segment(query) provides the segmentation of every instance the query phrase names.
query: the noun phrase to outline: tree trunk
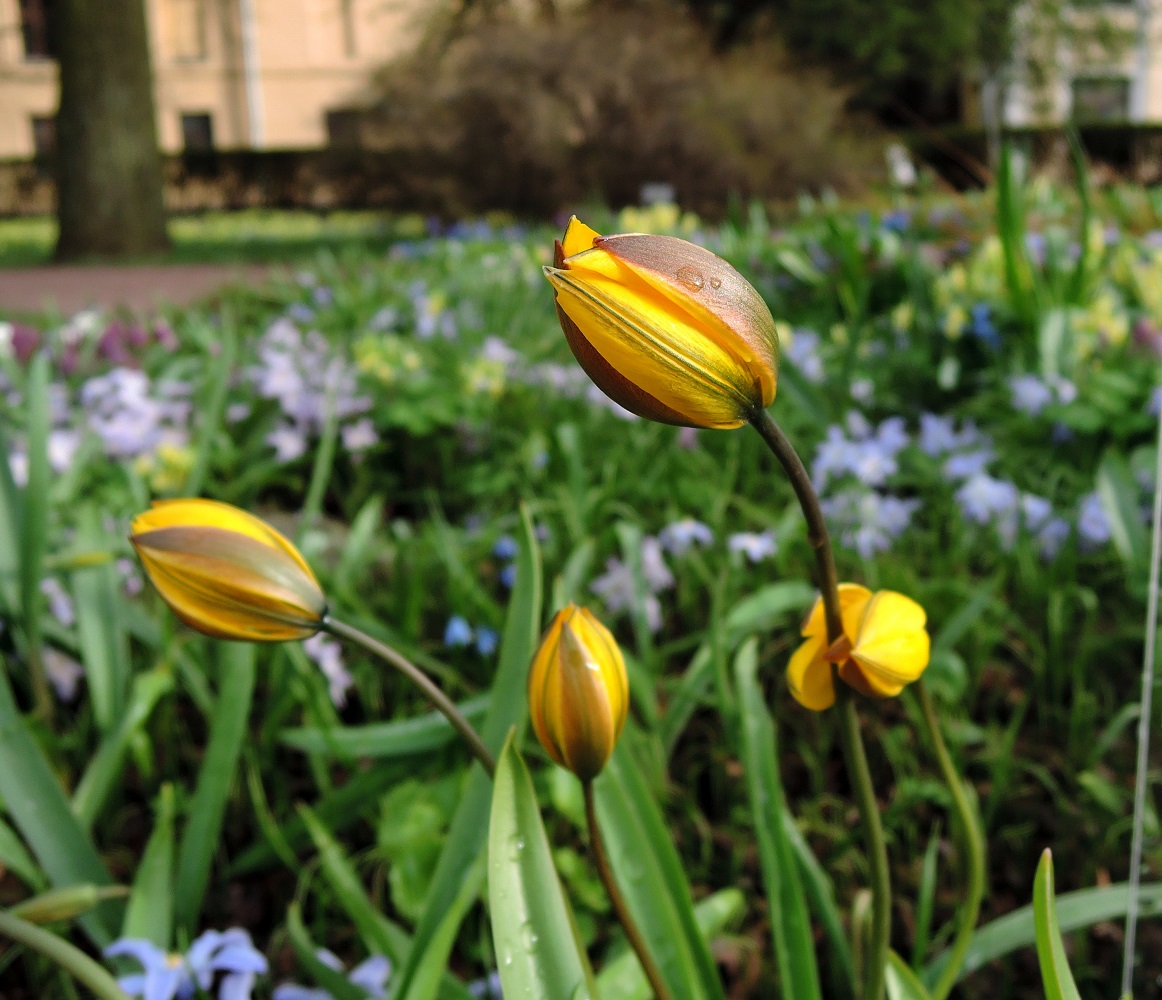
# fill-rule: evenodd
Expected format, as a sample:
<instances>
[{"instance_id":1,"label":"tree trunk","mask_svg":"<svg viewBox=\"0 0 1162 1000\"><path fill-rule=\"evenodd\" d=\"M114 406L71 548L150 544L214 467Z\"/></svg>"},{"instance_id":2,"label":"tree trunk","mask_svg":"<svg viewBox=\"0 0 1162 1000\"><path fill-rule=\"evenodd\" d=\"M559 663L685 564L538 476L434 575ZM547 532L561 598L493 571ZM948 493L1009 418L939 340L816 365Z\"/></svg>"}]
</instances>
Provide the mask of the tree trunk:
<instances>
[{"instance_id":1,"label":"tree trunk","mask_svg":"<svg viewBox=\"0 0 1162 1000\"><path fill-rule=\"evenodd\" d=\"M169 246L163 198L163 179L154 108L150 54L144 0L57 0L53 8L60 73L60 101L57 123L58 261L94 256L125 257L148 255L166 251Z\"/></svg>"}]
</instances>

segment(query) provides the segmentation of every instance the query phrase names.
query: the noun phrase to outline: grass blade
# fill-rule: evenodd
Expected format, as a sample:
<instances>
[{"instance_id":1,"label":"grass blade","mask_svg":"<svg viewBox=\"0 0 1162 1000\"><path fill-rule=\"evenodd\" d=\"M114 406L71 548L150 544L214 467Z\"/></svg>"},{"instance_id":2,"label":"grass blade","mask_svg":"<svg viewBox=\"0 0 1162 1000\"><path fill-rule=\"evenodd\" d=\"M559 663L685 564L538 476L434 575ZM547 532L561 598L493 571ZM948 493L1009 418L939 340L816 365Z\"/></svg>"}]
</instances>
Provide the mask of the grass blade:
<instances>
[{"instance_id":1,"label":"grass blade","mask_svg":"<svg viewBox=\"0 0 1162 1000\"><path fill-rule=\"evenodd\" d=\"M154 827L136 873L121 933L121 937L148 940L167 951L172 946L174 899L174 841L175 801L173 785L167 784L162 786L156 805Z\"/></svg>"},{"instance_id":2,"label":"grass blade","mask_svg":"<svg viewBox=\"0 0 1162 1000\"><path fill-rule=\"evenodd\" d=\"M63 969L91 991L100 1000L129 1000L112 975L93 959L59 936L0 910L0 937L5 937L37 952Z\"/></svg>"},{"instance_id":3,"label":"grass blade","mask_svg":"<svg viewBox=\"0 0 1162 1000\"><path fill-rule=\"evenodd\" d=\"M18 711L5 674L0 669L0 795L10 816L53 886L59 887L90 883L99 886L111 886L112 880L88 836L74 815L51 767L27 729ZM107 946L117 925L115 904L107 903L81 919L82 927L98 947Z\"/></svg>"},{"instance_id":4,"label":"grass blade","mask_svg":"<svg viewBox=\"0 0 1162 1000\"><path fill-rule=\"evenodd\" d=\"M1051 851L1047 848L1043 853L1035 876L1033 905L1036 934L1036 946L1043 983L1048 1000L1081 1000L1070 969L1059 927L1055 902L1054 877Z\"/></svg>"},{"instance_id":5,"label":"grass blade","mask_svg":"<svg viewBox=\"0 0 1162 1000\"><path fill-rule=\"evenodd\" d=\"M664 817L629 750L629 741L624 735L604 771L594 782L600 826L607 847L610 863L632 916L673 995L688 1000L725 1000L715 964L694 917L692 898L682 862L675 849Z\"/></svg>"},{"instance_id":6,"label":"grass blade","mask_svg":"<svg viewBox=\"0 0 1162 1000\"><path fill-rule=\"evenodd\" d=\"M758 641L752 636L741 647L735 659L735 679L741 715L742 758L746 774L751 809L768 903L772 938L780 980L787 995L804 1000L821 1000L821 995L812 928L792 849L785 836L784 816L787 812L777 760L777 733L756 678L758 659Z\"/></svg>"},{"instance_id":7,"label":"grass blade","mask_svg":"<svg viewBox=\"0 0 1162 1000\"><path fill-rule=\"evenodd\" d=\"M434 986L432 975L420 976L421 970L445 966L455 936L447 934L450 914L457 925L472 900L465 902L463 889L481 854L486 838L492 791L491 784L483 769L473 764L431 883L424 911L416 928L413 945L400 971L393 996L402 1000L430 1000ZM542 597L542 583L539 551L528 509L522 506L518 538L517 573L502 640L499 664L481 737L491 750L498 751L511 728L522 731L527 718L526 677L540 629Z\"/></svg>"},{"instance_id":8,"label":"grass blade","mask_svg":"<svg viewBox=\"0 0 1162 1000\"><path fill-rule=\"evenodd\" d=\"M195 929L208 883L213 856L219 841L227 800L238 770L238 764L247 730L255 681L255 651L253 645L242 643L218 643L219 689L208 742L180 847L175 887L175 921L191 935Z\"/></svg>"}]
</instances>

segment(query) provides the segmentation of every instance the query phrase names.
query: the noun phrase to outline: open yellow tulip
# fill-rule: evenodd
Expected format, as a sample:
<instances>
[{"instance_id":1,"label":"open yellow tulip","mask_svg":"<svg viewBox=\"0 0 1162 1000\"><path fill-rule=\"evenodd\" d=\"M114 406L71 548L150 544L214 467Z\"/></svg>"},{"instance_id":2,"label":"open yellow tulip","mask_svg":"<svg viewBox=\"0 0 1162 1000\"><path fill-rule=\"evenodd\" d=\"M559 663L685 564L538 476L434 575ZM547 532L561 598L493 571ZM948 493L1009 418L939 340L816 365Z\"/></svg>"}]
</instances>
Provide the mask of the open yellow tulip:
<instances>
[{"instance_id":1,"label":"open yellow tulip","mask_svg":"<svg viewBox=\"0 0 1162 1000\"><path fill-rule=\"evenodd\" d=\"M587 782L600 773L612 753L626 721L629 697L625 663L616 641L602 623L585 608L570 604L557 613L545 634L531 664L528 686L530 716L536 735L553 760Z\"/></svg>"},{"instance_id":2,"label":"open yellow tulip","mask_svg":"<svg viewBox=\"0 0 1162 1000\"><path fill-rule=\"evenodd\" d=\"M176 615L189 626L213 637L245 641L282 641L307 638L321 629L326 611L326 599L309 565L291 542L267 523L232 505L204 499L161 500L133 519L130 537L153 584Z\"/></svg>"},{"instance_id":3,"label":"open yellow tulip","mask_svg":"<svg viewBox=\"0 0 1162 1000\"><path fill-rule=\"evenodd\" d=\"M820 711L830 708L835 699L833 665L838 665L839 678L865 695L883 698L898 695L906 685L919 678L929 663L930 639L925 627L927 614L917 602L895 591L871 591L857 584L841 583L838 589L844 635L835 643L828 644L822 601L817 599L802 628L806 640L791 657L787 674L789 688L796 700L809 709Z\"/></svg>"},{"instance_id":4,"label":"open yellow tulip","mask_svg":"<svg viewBox=\"0 0 1162 1000\"><path fill-rule=\"evenodd\" d=\"M639 416L669 424L726 429L741 426L774 401L777 381L778 339L773 319L762 297L732 266L706 249L675 237L640 234L601 236L574 217L556 247L554 265L544 270L555 291L558 316L573 353L590 378L610 398Z\"/></svg>"}]
</instances>

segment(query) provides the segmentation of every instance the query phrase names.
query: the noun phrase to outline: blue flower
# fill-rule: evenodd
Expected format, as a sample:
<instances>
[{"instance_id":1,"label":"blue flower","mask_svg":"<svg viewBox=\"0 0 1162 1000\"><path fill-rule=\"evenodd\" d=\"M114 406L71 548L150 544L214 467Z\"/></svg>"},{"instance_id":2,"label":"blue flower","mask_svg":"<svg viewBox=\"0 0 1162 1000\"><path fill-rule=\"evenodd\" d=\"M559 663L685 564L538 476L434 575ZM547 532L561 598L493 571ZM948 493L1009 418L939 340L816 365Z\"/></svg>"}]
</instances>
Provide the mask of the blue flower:
<instances>
[{"instance_id":1,"label":"blue flower","mask_svg":"<svg viewBox=\"0 0 1162 1000\"><path fill-rule=\"evenodd\" d=\"M1052 560L1068 537L1072 529L1069 523L1061 517L1051 517L1037 533L1037 540L1042 558L1047 561Z\"/></svg>"},{"instance_id":2,"label":"blue flower","mask_svg":"<svg viewBox=\"0 0 1162 1000\"><path fill-rule=\"evenodd\" d=\"M1077 522L1079 536L1084 546L1089 549L1095 549L1107 543L1111 537L1110 523L1099 496L1094 490L1081 498Z\"/></svg>"},{"instance_id":3,"label":"blue flower","mask_svg":"<svg viewBox=\"0 0 1162 1000\"><path fill-rule=\"evenodd\" d=\"M502 585L508 589L512 589L515 584L516 576L516 568L514 564L510 564L505 566L500 570L499 579Z\"/></svg>"},{"instance_id":4,"label":"blue flower","mask_svg":"<svg viewBox=\"0 0 1162 1000\"><path fill-rule=\"evenodd\" d=\"M795 329L789 343L783 347L783 357L789 360L807 380L813 383L819 383L826 377L822 360L819 354L819 335L810 329Z\"/></svg>"},{"instance_id":5,"label":"blue flower","mask_svg":"<svg viewBox=\"0 0 1162 1000\"><path fill-rule=\"evenodd\" d=\"M106 957L128 956L137 960L143 969L142 973L122 977L117 981L125 993L148 1000L189 1000L199 991L209 991L217 974L224 973L218 988L218 1000L250 1000L256 976L268 972L267 959L253 947L250 934L235 927L224 932L206 931L193 942L185 955L168 953L151 942L139 939L120 939L103 951Z\"/></svg>"},{"instance_id":6,"label":"blue flower","mask_svg":"<svg viewBox=\"0 0 1162 1000\"><path fill-rule=\"evenodd\" d=\"M995 456L990 448L984 448L973 451L951 455L944 463L942 467L944 474L951 479L966 479L983 472Z\"/></svg>"},{"instance_id":7,"label":"blue flower","mask_svg":"<svg viewBox=\"0 0 1162 1000\"><path fill-rule=\"evenodd\" d=\"M382 1000L386 995L386 984L391 972L391 963L386 957L374 955L358 965L347 974L348 981L353 985L363 990L372 1000ZM332 994L325 990L288 983L277 987L273 994L273 1000L334 1000ZM338 957L326 949L320 949L316 954L319 960L337 972L344 973L344 965Z\"/></svg>"},{"instance_id":8,"label":"blue flower","mask_svg":"<svg viewBox=\"0 0 1162 1000\"><path fill-rule=\"evenodd\" d=\"M478 1000L503 1000L503 993L499 972L493 971L487 977L474 981L467 986L468 993Z\"/></svg>"},{"instance_id":9,"label":"blue flower","mask_svg":"<svg viewBox=\"0 0 1162 1000\"><path fill-rule=\"evenodd\" d=\"M874 491L852 488L822 502L821 506L827 518L837 526L841 543L846 547L854 549L865 559L878 552L887 550L895 539L909 526L914 513L922 505L919 499L902 499Z\"/></svg>"},{"instance_id":10,"label":"blue flower","mask_svg":"<svg viewBox=\"0 0 1162 1000\"><path fill-rule=\"evenodd\" d=\"M497 539L493 546L492 555L498 559L505 560L510 560L515 558L518 552L518 545L515 539L510 535L504 535Z\"/></svg>"},{"instance_id":11,"label":"blue flower","mask_svg":"<svg viewBox=\"0 0 1162 1000\"><path fill-rule=\"evenodd\" d=\"M706 546L712 544L714 537L713 532L707 525L690 517L685 517L666 526L659 534L658 538L663 548L673 556L680 556L687 552L693 545Z\"/></svg>"},{"instance_id":12,"label":"blue flower","mask_svg":"<svg viewBox=\"0 0 1162 1000\"><path fill-rule=\"evenodd\" d=\"M996 349L1001 346L1000 336L991 315L991 308L987 303L981 302L973 305L970 312L971 318L968 331L990 347Z\"/></svg>"},{"instance_id":13,"label":"blue flower","mask_svg":"<svg viewBox=\"0 0 1162 1000\"><path fill-rule=\"evenodd\" d=\"M452 648L461 648L469 646L473 639L473 631L466 619L461 616L457 615L450 618L445 626L444 641L445 646Z\"/></svg>"},{"instance_id":14,"label":"blue flower","mask_svg":"<svg viewBox=\"0 0 1162 1000\"><path fill-rule=\"evenodd\" d=\"M1016 512L1019 500L1018 492L1014 484L1008 481L996 479L984 472L979 472L967 479L956 492L955 497L966 519L984 525L996 520L1010 518Z\"/></svg>"},{"instance_id":15,"label":"blue flower","mask_svg":"<svg viewBox=\"0 0 1162 1000\"><path fill-rule=\"evenodd\" d=\"M901 234L907 230L911 223L911 214L905 210L897 210L886 213L881 220L881 227L886 230L892 231Z\"/></svg>"},{"instance_id":16,"label":"blue flower","mask_svg":"<svg viewBox=\"0 0 1162 1000\"><path fill-rule=\"evenodd\" d=\"M778 545L773 531L768 530L760 533L748 532L741 532L730 535L727 541L729 551L744 554L750 563L757 563L773 556L777 551Z\"/></svg>"},{"instance_id":17,"label":"blue flower","mask_svg":"<svg viewBox=\"0 0 1162 1000\"><path fill-rule=\"evenodd\" d=\"M499 637L497 632L492 628L485 626L479 626L476 630L476 648L481 656L488 657L492 655L496 650L499 644Z\"/></svg>"},{"instance_id":18,"label":"blue flower","mask_svg":"<svg viewBox=\"0 0 1162 1000\"><path fill-rule=\"evenodd\" d=\"M1033 375L1024 375L1012 378L1009 383L1012 396L1012 406L1019 411L1032 415L1037 415L1048 405L1053 401L1053 394L1049 387L1040 379Z\"/></svg>"}]
</instances>

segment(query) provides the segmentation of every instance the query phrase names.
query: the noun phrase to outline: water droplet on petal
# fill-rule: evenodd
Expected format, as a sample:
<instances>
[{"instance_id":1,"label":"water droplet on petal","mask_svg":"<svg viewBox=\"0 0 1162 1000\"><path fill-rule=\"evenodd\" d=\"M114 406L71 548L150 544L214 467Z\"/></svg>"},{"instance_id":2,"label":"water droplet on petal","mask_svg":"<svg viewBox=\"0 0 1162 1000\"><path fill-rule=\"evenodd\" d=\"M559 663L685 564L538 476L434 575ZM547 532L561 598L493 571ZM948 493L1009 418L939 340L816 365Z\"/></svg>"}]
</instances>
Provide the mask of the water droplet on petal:
<instances>
[{"instance_id":1,"label":"water droplet on petal","mask_svg":"<svg viewBox=\"0 0 1162 1000\"><path fill-rule=\"evenodd\" d=\"M684 266L679 268L676 274L677 280L686 287L692 291L697 292L701 290L704 283L704 279L702 273L693 267Z\"/></svg>"},{"instance_id":2,"label":"water droplet on petal","mask_svg":"<svg viewBox=\"0 0 1162 1000\"><path fill-rule=\"evenodd\" d=\"M513 835L508 842L510 860L515 861L519 860L525 845L523 838L518 835Z\"/></svg>"},{"instance_id":3,"label":"water droplet on petal","mask_svg":"<svg viewBox=\"0 0 1162 1000\"><path fill-rule=\"evenodd\" d=\"M715 289L720 288L722 284L722 280L717 277L711 277L710 282L711 287Z\"/></svg>"},{"instance_id":4,"label":"water droplet on petal","mask_svg":"<svg viewBox=\"0 0 1162 1000\"><path fill-rule=\"evenodd\" d=\"M526 948L530 950L534 948L538 940L538 936L531 923L525 922L521 928L521 938Z\"/></svg>"}]
</instances>

